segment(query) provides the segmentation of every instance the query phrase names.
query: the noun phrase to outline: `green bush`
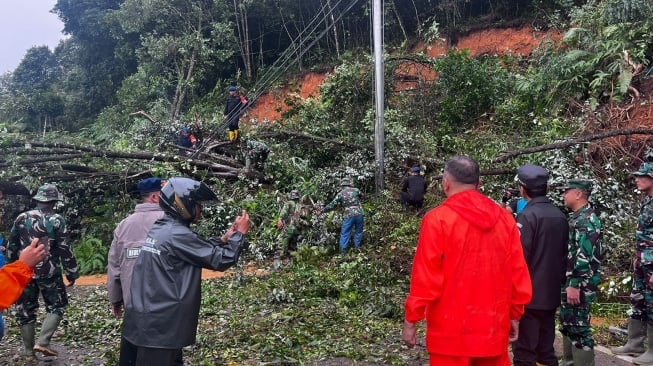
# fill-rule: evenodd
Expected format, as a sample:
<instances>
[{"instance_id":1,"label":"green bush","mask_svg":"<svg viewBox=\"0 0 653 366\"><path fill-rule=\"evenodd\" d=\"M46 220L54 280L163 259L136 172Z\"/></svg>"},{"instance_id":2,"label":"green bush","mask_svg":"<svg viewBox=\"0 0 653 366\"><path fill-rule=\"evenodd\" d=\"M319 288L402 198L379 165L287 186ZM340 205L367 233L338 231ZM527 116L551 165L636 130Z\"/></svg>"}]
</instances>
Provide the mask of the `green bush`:
<instances>
[{"instance_id":1,"label":"green bush","mask_svg":"<svg viewBox=\"0 0 653 366\"><path fill-rule=\"evenodd\" d=\"M78 243L73 246L73 251L79 266L79 273L83 275L102 273L106 273L108 253L108 246L104 245L101 240L93 237L83 237Z\"/></svg>"}]
</instances>

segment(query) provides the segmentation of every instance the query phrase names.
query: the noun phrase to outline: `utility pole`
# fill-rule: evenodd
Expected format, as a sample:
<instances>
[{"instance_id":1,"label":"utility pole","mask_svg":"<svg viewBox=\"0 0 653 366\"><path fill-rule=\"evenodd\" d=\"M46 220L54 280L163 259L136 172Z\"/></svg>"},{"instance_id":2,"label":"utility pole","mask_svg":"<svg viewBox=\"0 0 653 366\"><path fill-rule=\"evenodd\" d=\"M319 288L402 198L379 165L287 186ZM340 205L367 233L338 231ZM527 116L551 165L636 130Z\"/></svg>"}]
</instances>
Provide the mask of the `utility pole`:
<instances>
[{"instance_id":1,"label":"utility pole","mask_svg":"<svg viewBox=\"0 0 653 366\"><path fill-rule=\"evenodd\" d=\"M376 171L375 180L377 193L381 193L384 188L384 71L383 48L383 12L382 8L383 0L373 0L373 31L374 53L375 75L375 103L376 111L374 140L375 150Z\"/></svg>"}]
</instances>

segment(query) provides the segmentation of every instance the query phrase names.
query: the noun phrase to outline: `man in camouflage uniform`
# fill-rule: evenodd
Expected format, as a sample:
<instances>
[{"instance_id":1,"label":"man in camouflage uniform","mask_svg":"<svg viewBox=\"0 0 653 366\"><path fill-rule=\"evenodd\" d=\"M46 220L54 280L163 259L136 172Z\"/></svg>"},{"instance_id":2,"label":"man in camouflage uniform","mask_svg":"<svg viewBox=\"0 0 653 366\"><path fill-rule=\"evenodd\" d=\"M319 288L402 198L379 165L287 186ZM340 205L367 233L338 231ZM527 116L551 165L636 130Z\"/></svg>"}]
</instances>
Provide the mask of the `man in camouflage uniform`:
<instances>
[{"instance_id":1,"label":"man in camouflage uniform","mask_svg":"<svg viewBox=\"0 0 653 366\"><path fill-rule=\"evenodd\" d=\"M296 250L297 242L301 234L302 229L309 226L307 209L300 201L300 195L298 190L291 190L288 201L281 210L277 224L278 229L282 230L281 239L281 246L277 255L280 259L288 256L290 252Z\"/></svg>"},{"instance_id":2,"label":"man in camouflage uniform","mask_svg":"<svg viewBox=\"0 0 653 366\"><path fill-rule=\"evenodd\" d=\"M338 206L344 207L344 214L345 218L341 228L341 234L339 244L339 248L340 254L344 254L347 250L352 229L355 229L354 240L354 247L357 248L359 247L363 237L364 216L363 209L361 202L362 198L362 194L358 189L353 187L352 178L344 177L341 182L342 190L336 196L323 210L327 212Z\"/></svg>"},{"instance_id":3,"label":"man in camouflage uniform","mask_svg":"<svg viewBox=\"0 0 653 366\"><path fill-rule=\"evenodd\" d=\"M251 139L248 139L246 143L246 154L245 152L246 167L245 165L246 170L250 170L252 168L252 164L257 170L263 170L270 151L269 147L263 142Z\"/></svg>"},{"instance_id":4,"label":"man in camouflage uniform","mask_svg":"<svg viewBox=\"0 0 653 366\"><path fill-rule=\"evenodd\" d=\"M646 196L641 204L637 221L636 238L636 256L634 264L634 278L633 287L630 295L632 310L628 324L628 339L626 344L621 347L611 348L614 354L640 355L633 359L633 363L641 365L653 365L653 163L643 163L637 171L632 173L635 177L635 182L639 191L643 192ZM644 339L648 333L648 351L644 352Z\"/></svg>"},{"instance_id":5,"label":"man in camouflage uniform","mask_svg":"<svg viewBox=\"0 0 653 366\"><path fill-rule=\"evenodd\" d=\"M35 267L33 277L16 303L17 307L16 314L24 346L24 356L32 360L36 351L48 356L55 356L59 353L50 346L50 341L62 318L68 302L66 290L62 277L62 265L70 287L79 276L77 263L72 251L65 219L54 211L55 203L64 199L54 184L45 184L38 189L37 194L32 198L38 203L35 209L22 213L15 219L11 232L7 249L8 262L12 262L19 259L20 252L30 244L34 238L39 238L41 242L45 244L48 256ZM40 293L45 303L47 315L43 322L39 338L35 344L35 323L39 305L38 299Z\"/></svg>"},{"instance_id":6,"label":"man in camouflage uniform","mask_svg":"<svg viewBox=\"0 0 653 366\"><path fill-rule=\"evenodd\" d=\"M590 313L591 303L596 300L596 292L601 279L602 226L597 216L588 201L592 188L592 182L585 180L570 180L565 188L562 195L565 206L573 211L569 219L569 235L566 274L566 280L561 292L560 324L563 337L563 359L562 366L594 366L594 341L592 337L590 322Z\"/></svg>"}]
</instances>

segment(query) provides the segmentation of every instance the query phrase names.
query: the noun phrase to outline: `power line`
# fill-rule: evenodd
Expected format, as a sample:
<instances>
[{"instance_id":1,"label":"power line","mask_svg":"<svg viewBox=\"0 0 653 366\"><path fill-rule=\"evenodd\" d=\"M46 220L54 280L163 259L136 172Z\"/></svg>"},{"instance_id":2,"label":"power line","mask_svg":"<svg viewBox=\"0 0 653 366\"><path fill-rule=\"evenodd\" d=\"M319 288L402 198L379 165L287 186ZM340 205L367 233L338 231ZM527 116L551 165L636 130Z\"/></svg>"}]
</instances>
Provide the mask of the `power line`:
<instances>
[{"instance_id":1,"label":"power line","mask_svg":"<svg viewBox=\"0 0 653 366\"><path fill-rule=\"evenodd\" d=\"M245 95L249 105L259 98L267 89L276 80L294 64L332 29L342 18L347 13L348 13L359 0L352 0L336 18L307 45L305 44L321 25L328 20L329 16L319 16L322 14L327 14L331 16L344 0L338 0L336 4L326 11L326 5L322 3L322 11L318 12L304 29L295 38L291 40L291 45L285 49L279 57L272 65L268 71L257 81L252 89L253 92ZM222 124L219 125L191 156L192 157L206 148L208 143L224 132L228 125L231 113L235 113L239 116L246 107L241 105L235 110L230 113ZM321 19L317 24L313 24L319 19ZM297 48L301 52L295 52ZM294 54L298 55L293 59Z\"/></svg>"}]
</instances>

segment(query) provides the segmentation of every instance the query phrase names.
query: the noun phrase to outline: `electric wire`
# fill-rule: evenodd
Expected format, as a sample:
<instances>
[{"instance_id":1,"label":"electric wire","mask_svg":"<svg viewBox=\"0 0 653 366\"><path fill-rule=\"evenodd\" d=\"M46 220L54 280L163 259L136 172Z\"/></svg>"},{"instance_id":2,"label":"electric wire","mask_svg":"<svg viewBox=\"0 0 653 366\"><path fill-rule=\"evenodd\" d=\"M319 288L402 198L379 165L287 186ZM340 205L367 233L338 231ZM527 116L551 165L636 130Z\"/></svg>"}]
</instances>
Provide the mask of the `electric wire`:
<instances>
[{"instance_id":1,"label":"electric wire","mask_svg":"<svg viewBox=\"0 0 653 366\"><path fill-rule=\"evenodd\" d=\"M306 27L291 41L291 45L285 49L269 69L255 84L251 92L245 95L248 102L247 105L241 105L236 109L226 116L225 121L216 128L213 131L190 156L192 158L205 149L211 141L226 130L232 113L240 115L243 111L264 93L268 87L284 73L318 42L341 20L343 16L351 10L360 0L351 0L349 4L336 16L326 28L322 31L307 45L303 45L317 31L318 27L322 27L322 22L327 22L329 17L320 15L325 13L331 16L344 0L338 0L336 4L330 7L329 11L325 10L326 5L322 3L322 11L316 12L316 14ZM313 24L318 20L316 19L321 19L317 24ZM301 52L296 52L297 48Z\"/></svg>"}]
</instances>

